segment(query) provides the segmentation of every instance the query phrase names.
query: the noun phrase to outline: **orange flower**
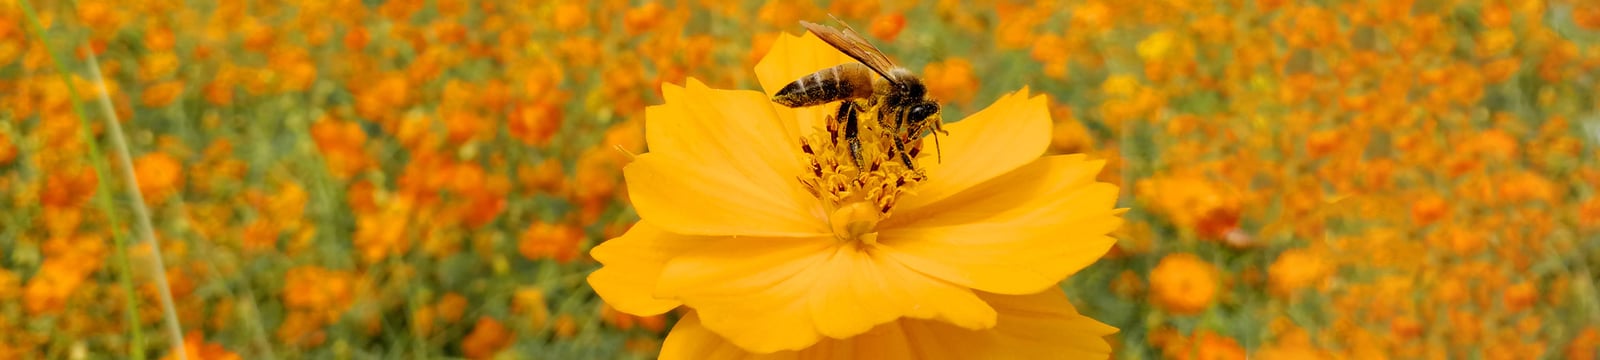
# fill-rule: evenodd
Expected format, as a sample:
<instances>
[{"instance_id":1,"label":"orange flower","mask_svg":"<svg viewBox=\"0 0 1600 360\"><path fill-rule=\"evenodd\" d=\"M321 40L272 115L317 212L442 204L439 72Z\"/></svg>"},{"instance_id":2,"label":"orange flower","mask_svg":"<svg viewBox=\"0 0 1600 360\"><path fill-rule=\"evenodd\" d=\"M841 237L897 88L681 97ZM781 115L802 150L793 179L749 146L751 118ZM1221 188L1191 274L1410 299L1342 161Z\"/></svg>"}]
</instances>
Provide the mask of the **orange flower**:
<instances>
[{"instance_id":1,"label":"orange flower","mask_svg":"<svg viewBox=\"0 0 1600 360\"><path fill-rule=\"evenodd\" d=\"M1201 360L1229 360L1236 359L1241 360L1246 359L1244 350L1233 338L1217 334L1210 331L1200 330L1191 338L1181 338L1162 347L1167 359L1184 360L1196 359Z\"/></svg>"},{"instance_id":2,"label":"orange flower","mask_svg":"<svg viewBox=\"0 0 1600 360\"><path fill-rule=\"evenodd\" d=\"M469 359L483 359L490 358L510 344L511 336L510 330L493 318L485 316L480 318L470 333L462 339L461 346L463 352Z\"/></svg>"},{"instance_id":3,"label":"orange flower","mask_svg":"<svg viewBox=\"0 0 1600 360\"><path fill-rule=\"evenodd\" d=\"M144 106L151 107L163 107L169 105L179 97L183 91L185 86L184 82L180 80L171 80L161 82L151 86L146 87L141 95L141 102Z\"/></svg>"},{"instance_id":4,"label":"orange flower","mask_svg":"<svg viewBox=\"0 0 1600 360\"><path fill-rule=\"evenodd\" d=\"M79 166L75 168L57 168L47 174L43 185L39 189L40 193L39 197L41 204L47 208L53 207L60 208L74 208L82 206L92 197L97 189L99 178L94 169L86 166Z\"/></svg>"},{"instance_id":5,"label":"orange flower","mask_svg":"<svg viewBox=\"0 0 1600 360\"><path fill-rule=\"evenodd\" d=\"M552 327L557 338L562 339L569 339L573 337L578 330L578 325L571 315L567 314L561 314L556 318Z\"/></svg>"},{"instance_id":6,"label":"orange flower","mask_svg":"<svg viewBox=\"0 0 1600 360\"><path fill-rule=\"evenodd\" d=\"M1164 215L1174 224L1180 227L1194 230L1199 235L1208 239L1226 239L1228 233L1236 228L1239 214L1242 206L1240 197L1228 188L1197 175L1180 173L1172 175L1159 175L1153 178L1140 180L1136 185L1137 192L1150 206L1153 212Z\"/></svg>"},{"instance_id":7,"label":"orange flower","mask_svg":"<svg viewBox=\"0 0 1600 360\"><path fill-rule=\"evenodd\" d=\"M336 271L314 266L300 266L288 270L284 276L284 291L282 297L283 304L291 310L304 311L311 315L313 320L326 324L335 322L354 302L357 289L357 280L355 275L346 271Z\"/></svg>"},{"instance_id":8,"label":"orange flower","mask_svg":"<svg viewBox=\"0 0 1600 360\"><path fill-rule=\"evenodd\" d=\"M1218 290L1218 278L1212 265L1191 253L1173 253L1163 257L1155 268L1151 270L1150 278L1151 294L1157 304L1165 311L1176 314L1190 315L1200 313L1210 306Z\"/></svg>"},{"instance_id":9,"label":"orange flower","mask_svg":"<svg viewBox=\"0 0 1600 360\"><path fill-rule=\"evenodd\" d=\"M436 311L437 316L447 322L452 323L460 320L464 313L468 304L468 300L463 296L454 292L450 292L442 296L433 306Z\"/></svg>"},{"instance_id":10,"label":"orange flower","mask_svg":"<svg viewBox=\"0 0 1600 360\"><path fill-rule=\"evenodd\" d=\"M1412 204L1411 214L1412 218L1416 225L1421 226L1425 226L1431 224L1448 215L1450 211L1449 205L1442 197L1429 195L1422 198Z\"/></svg>"},{"instance_id":11,"label":"orange flower","mask_svg":"<svg viewBox=\"0 0 1600 360\"><path fill-rule=\"evenodd\" d=\"M0 166L8 165L15 160L19 152L18 148L9 133L0 132Z\"/></svg>"},{"instance_id":12,"label":"orange flower","mask_svg":"<svg viewBox=\"0 0 1600 360\"><path fill-rule=\"evenodd\" d=\"M1532 283L1524 281L1510 287L1504 294L1504 303L1508 310L1512 312L1517 312L1531 308L1539 300L1540 290Z\"/></svg>"},{"instance_id":13,"label":"orange flower","mask_svg":"<svg viewBox=\"0 0 1600 360\"><path fill-rule=\"evenodd\" d=\"M826 108L786 108L769 100L779 87L804 75L852 60L817 38L782 35L755 72L766 93L711 89L691 78L685 87L665 87L666 104L646 109L648 153L639 155L624 169L630 198L642 220L624 235L596 247L591 254L605 266L588 277L598 294L619 311L641 316L661 314L682 305L694 310L673 329L662 349L662 358L703 358L711 353L737 357L783 352L791 356L836 356L864 351L906 355L937 350L955 358L1064 356L1105 357L1111 349L1101 337L1115 330L1076 313L1056 283L1102 256L1115 241L1106 235L1120 225L1113 185L1093 181L1103 164L1080 155L1040 157L1048 147L1051 123L1045 100L1023 91L1005 96L990 107L945 127L951 134L942 141L942 163L926 150L912 162L922 164L916 172L884 155L892 145L878 140L879 129L868 124L860 138L872 176L850 181L857 171L845 149L831 145Z\"/></svg>"},{"instance_id":14,"label":"orange flower","mask_svg":"<svg viewBox=\"0 0 1600 360\"><path fill-rule=\"evenodd\" d=\"M972 65L966 60L961 58L954 58L929 64L924 68L923 77L927 85L929 96L954 103L966 103L973 99L977 91L977 78L973 71Z\"/></svg>"},{"instance_id":15,"label":"orange flower","mask_svg":"<svg viewBox=\"0 0 1600 360\"><path fill-rule=\"evenodd\" d=\"M555 29L562 32L569 33L576 31L587 24L589 15L583 4L579 2L563 2L556 5L554 10L551 15Z\"/></svg>"},{"instance_id":16,"label":"orange flower","mask_svg":"<svg viewBox=\"0 0 1600 360\"><path fill-rule=\"evenodd\" d=\"M1600 227L1600 197L1594 197L1580 205L1578 219L1581 226L1588 228Z\"/></svg>"},{"instance_id":17,"label":"orange flower","mask_svg":"<svg viewBox=\"0 0 1600 360\"><path fill-rule=\"evenodd\" d=\"M898 36L905 25L906 21L905 16L901 13L895 12L878 15L871 23L869 32L875 37L886 42L893 42Z\"/></svg>"},{"instance_id":18,"label":"orange flower","mask_svg":"<svg viewBox=\"0 0 1600 360\"><path fill-rule=\"evenodd\" d=\"M560 128L563 119L563 110L558 103L545 101L547 102L521 103L515 105L508 117L508 127L511 135L526 145L545 146Z\"/></svg>"},{"instance_id":19,"label":"orange flower","mask_svg":"<svg viewBox=\"0 0 1600 360\"><path fill-rule=\"evenodd\" d=\"M177 192L183 185L183 168L181 163L170 155L160 152L153 152L140 157L134 160L135 175L139 190L148 204L161 204L168 197Z\"/></svg>"},{"instance_id":20,"label":"orange flower","mask_svg":"<svg viewBox=\"0 0 1600 360\"><path fill-rule=\"evenodd\" d=\"M80 287L87 277L88 273L76 270L73 261L52 257L39 267L39 271L30 278L23 292L23 304L29 315L56 314L63 310L69 297Z\"/></svg>"},{"instance_id":21,"label":"orange flower","mask_svg":"<svg viewBox=\"0 0 1600 360\"><path fill-rule=\"evenodd\" d=\"M1572 12L1573 21L1577 25L1582 28L1590 30L1600 30L1600 4L1588 3L1583 3L1574 8Z\"/></svg>"},{"instance_id":22,"label":"orange flower","mask_svg":"<svg viewBox=\"0 0 1600 360\"><path fill-rule=\"evenodd\" d=\"M1319 287L1328 274L1330 265L1322 257L1308 249L1298 248L1281 252L1269 268L1270 284L1275 295L1288 296L1301 289Z\"/></svg>"},{"instance_id":23,"label":"orange flower","mask_svg":"<svg viewBox=\"0 0 1600 360\"><path fill-rule=\"evenodd\" d=\"M550 158L542 161L536 166L523 165L518 168L517 175L518 181L524 188L547 193L555 193L564 187L566 176L561 160L557 158Z\"/></svg>"},{"instance_id":24,"label":"orange flower","mask_svg":"<svg viewBox=\"0 0 1600 360\"><path fill-rule=\"evenodd\" d=\"M637 7L630 9L625 13L623 21L625 33L631 36L636 36L644 32L650 31L662 23L665 14L667 10L664 6L655 1L649 1Z\"/></svg>"},{"instance_id":25,"label":"orange flower","mask_svg":"<svg viewBox=\"0 0 1600 360\"><path fill-rule=\"evenodd\" d=\"M341 179L348 179L363 170L369 168L372 164L363 149L367 139L366 132L355 122L337 120L329 118L324 118L311 125L311 134L313 139L324 157L324 162L334 176Z\"/></svg>"},{"instance_id":26,"label":"orange flower","mask_svg":"<svg viewBox=\"0 0 1600 360\"><path fill-rule=\"evenodd\" d=\"M1586 327L1577 335L1573 339L1566 347L1565 355L1567 359L1574 360L1595 360L1600 352L1600 331L1592 325ZM1600 13L1600 6L1595 7L1597 13ZM1600 24L1596 24L1595 28L1600 28ZM1596 14L1596 18L1600 18L1600 14ZM1600 23L1600 19L1597 19L1597 23Z\"/></svg>"},{"instance_id":27,"label":"orange flower","mask_svg":"<svg viewBox=\"0 0 1600 360\"><path fill-rule=\"evenodd\" d=\"M579 254L579 245L583 236L581 230L569 225L553 224L542 222L535 222L520 235L518 246L518 250L526 259L535 260L551 258L563 263L573 261Z\"/></svg>"},{"instance_id":28,"label":"orange flower","mask_svg":"<svg viewBox=\"0 0 1600 360\"><path fill-rule=\"evenodd\" d=\"M184 336L183 347L184 356L186 359L203 360L237 360L242 358L238 355L228 351L219 344L204 342L202 333L197 331L193 331ZM163 360L172 360L180 358L175 354L167 354L160 359Z\"/></svg>"},{"instance_id":29,"label":"orange flower","mask_svg":"<svg viewBox=\"0 0 1600 360\"><path fill-rule=\"evenodd\" d=\"M405 254L411 249L413 234L407 234L413 220L416 199L409 196L392 197L379 213L357 214L355 233L352 241L362 261L369 264L376 263L388 257Z\"/></svg>"}]
</instances>

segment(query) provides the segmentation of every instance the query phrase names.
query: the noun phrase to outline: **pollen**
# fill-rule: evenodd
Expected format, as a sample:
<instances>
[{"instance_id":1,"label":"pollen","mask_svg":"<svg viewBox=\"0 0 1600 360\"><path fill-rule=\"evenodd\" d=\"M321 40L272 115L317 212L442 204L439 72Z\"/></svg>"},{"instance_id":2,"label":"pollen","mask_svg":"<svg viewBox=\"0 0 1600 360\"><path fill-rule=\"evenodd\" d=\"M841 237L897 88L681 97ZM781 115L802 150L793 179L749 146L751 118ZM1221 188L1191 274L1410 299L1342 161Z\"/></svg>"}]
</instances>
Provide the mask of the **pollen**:
<instances>
[{"instance_id":1,"label":"pollen","mask_svg":"<svg viewBox=\"0 0 1600 360\"><path fill-rule=\"evenodd\" d=\"M858 115L859 154L852 150L844 128L845 124L833 117L828 118L826 131L819 131L801 139L801 144L809 169L798 177L803 187L822 202L830 215L830 221L837 236L846 241L869 239L877 222L888 217L900 197L914 190L915 186L926 178L923 171L907 167L899 158L892 133L883 127L875 117L876 109L869 108Z\"/></svg>"}]
</instances>

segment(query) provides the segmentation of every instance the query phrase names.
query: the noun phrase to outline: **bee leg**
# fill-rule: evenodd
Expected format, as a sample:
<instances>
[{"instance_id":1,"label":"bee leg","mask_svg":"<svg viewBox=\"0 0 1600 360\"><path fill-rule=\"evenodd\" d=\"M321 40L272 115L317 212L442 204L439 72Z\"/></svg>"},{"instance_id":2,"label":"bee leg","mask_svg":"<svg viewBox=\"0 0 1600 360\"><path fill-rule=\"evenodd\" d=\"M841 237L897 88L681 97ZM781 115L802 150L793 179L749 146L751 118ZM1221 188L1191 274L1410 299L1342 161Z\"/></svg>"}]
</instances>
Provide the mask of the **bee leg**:
<instances>
[{"instance_id":1,"label":"bee leg","mask_svg":"<svg viewBox=\"0 0 1600 360\"><path fill-rule=\"evenodd\" d=\"M858 115L855 102L851 101L844 101L840 105L836 115L836 119L843 120L845 129L844 136L848 144L856 165L859 169L864 163L859 136Z\"/></svg>"},{"instance_id":2,"label":"bee leg","mask_svg":"<svg viewBox=\"0 0 1600 360\"><path fill-rule=\"evenodd\" d=\"M895 143L896 151L900 156L902 161L909 170L915 170L915 167L907 151L905 144L909 141L910 136L907 130L907 115L903 110L901 113L893 115L896 120L895 127Z\"/></svg>"},{"instance_id":3,"label":"bee leg","mask_svg":"<svg viewBox=\"0 0 1600 360\"><path fill-rule=\"evenodd\" d=\"M911 157L905 147L905 141L895 141L897 153L899 153L904 164L906 165L907 169L915 170Z\"/></svg>"}]
</instances>

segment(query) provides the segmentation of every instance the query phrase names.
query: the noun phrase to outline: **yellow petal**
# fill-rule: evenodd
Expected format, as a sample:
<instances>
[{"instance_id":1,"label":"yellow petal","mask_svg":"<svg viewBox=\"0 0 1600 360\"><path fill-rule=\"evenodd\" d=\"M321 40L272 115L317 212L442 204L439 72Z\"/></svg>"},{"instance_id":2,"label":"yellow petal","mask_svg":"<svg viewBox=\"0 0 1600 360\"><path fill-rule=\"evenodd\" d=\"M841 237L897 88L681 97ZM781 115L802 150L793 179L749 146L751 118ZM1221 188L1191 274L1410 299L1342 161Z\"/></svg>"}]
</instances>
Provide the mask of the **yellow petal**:
<instances>
[{"instance_id":1,"label":"yellow petal","mask_svg":"<svg viewBox=\"0 0 1600 360\"><path fill-rule=\"evenodd\" d=\"M774 95L786 85L804 76L829 67L856 61L825 42L813 34L806 32L801 37L785 33L780 34L768 52L754 68L758 81L768 96Z\"/></svg>"},{"instance_id":2,"label":"yellow petal","mask_svg":"<svg viewBox=\"0 0 1600 360\"><path fill-rule=\"evenodd\" d=\"M640 156L624 170L630 198L641 217L672 233L702 235L738 235L805 236L829 231L819 202L802 188L794 177L803 171L797 137L788 135L765 97L756 92L712 90L692 79L687 88L663 87L666 104L647 108L646 137L652 152Z\"/></svg>"},{"instance_id":3,"label":"yellow petal","mask_svg":"<svg viewBox=\"0 0 1600 360\"><path fill-rule=\"evenodd\" d=\"M1022 294L1035 293L1052 286L1101 257L1116 241L1107 235L1121 224L1120 211L1112 209L1117 195L1116 187L1092 181L1101 165L1099 161L1085 161L1081 155L1047 157L948 198L944 201L890 218L901 221L883 226L878 239L888 255L920 272L974 289L1001 294Z\"/></svg>"},{"instance_id":4,"label":"yellow petal","mask_svg":"<svg viewBox=\"0 0 1600 360\"><path fill-rule=\"evenodd\" d=\"M646 316L664 313L682 304L678 300L657 298L651 294L668 258L683 250L664 247L668 245L688 243L694 239L681 239L677 241L661 241L666 237L684 237L680 235L666 233L646 222L639 222L620 237L607 241L592 249L590 254L604 266L589 275L588 282L600 297L613 307L621 311L635 315Z\"/></svg>"},{"instance_id":5,"label":"yellow petal","mask_svg":"<svg viewBox=\"0 0 1600 360\"><path fill-rule=\"evenodd\" d=\"M995 311L965 288L921 274L884 255L878 250L863 251L852 246L841 246L831 259L813 270L821 275L810 296L812 315L820 332L831 338L846 338L866 332L875 326L902 317L937 319L968 328L980 329L994 326Z\"/></svg>"},{"instance_id":6,"label":"yellow petal","mask_svg":"<svg viewBox=\"0 0 1600 360\"><path fill-rule=\"evenodd\" d=\"M804 242L784 238L770 239L730 238L717 245L705 247L669 260L655 296L681 298L687 306L699 312L707 327L743 348L757 353L804 348L824 338L844 338L858 335L878 325L903 317L936 319L972 328L993 327L995 314L992 309L964 287L928 277L887 258L828 237Z\"/></svg>"},{"instance_id":7,"label":"yellow petal","mask_svg":"<svg viewBox=\"0 0 1600 360\"><path fill-rule=\"evenodd\" d=\"M1036 160L1043 154L1050 140L1051 122L1044 96L1030 97L1025 89L1003 97L988 107L960 121L947 125L948 135L939 138L942 155L941 163L934 151L923 151L919 163L926 168L928 180L918 186L915 193L900 200L897 209L913 209L938 201Z\"/></svg>"},{"instance_id":8,"label":"yellow petal","mask_svg":"<svg viewBox=\"0 0 1600 360\"><path fill-rule=\"evenodd\" d=\"M1081 154L1042 157L1003 175L970 187L934 203L925 203L920 206L897 206L894 215L880 222L880 228L927 227L982 223L1049 222L1064 222L1087 217L1108 215L1115 203L1118 189L1113 185L1096 181L1096 177L1105 164L1104 160L1090 160ZM1090 198L1067 198L1072 194L1081 194Z\"/></svg>"},{"instance_id":9,"label":"yellow petal","mask_svg":"<svg viewBox=\"0 0 1600 360\"><path fill-rule=\"evenodd\" d=\"M785 33L779 35L771 48L754 69L759 83L768 97L774 95L786 85L802 77L823 69L856 61L824 42L813 34L808 32L799 37ZM805 136L825 123L825 116L833 114L837 108L837 104L829 104L820 106L792 109L779 105L774 105L780 118L800 136Z\"/></svg>"},{"instance_id":10,"label":"yellow petal","mask_svg":"<svg viewBox=\"0 0 1600 360\"><path fill-rule=\"evenodd\" d=\"M761 352L803 348L821 339L821 335L815 328L805 299L818 274L810 269L815 265L826 260L837 241L831 236L814 238L769 238L749 237L725 238L712 245L669 260L656 289L656 297L685 299L690 308L704 309L708 326L746 348Z\"/></svg>"},{"instance_id":11,"label":"yellow petal","mask_svg":"<svg viewBox=\"0 0 1600 360\"><path fill-rule=\"evenodd\" d=\"M1037 294L1014 296L983 294L978 296L994 305L999 314L999 323L993 329L969 330L932 320L904 319L880 325L863 334L846 339L825 339L805 349L761 354L744 349L706 328L698 313L692 312L679 321L663 344L660 359L828 359L847 358L870 359L1103 359L1109 357L1111 348L1102 337L1115 332L1113 328L1078 314L1059 289L1051 289Z\"/></svg>"}]
</instances>

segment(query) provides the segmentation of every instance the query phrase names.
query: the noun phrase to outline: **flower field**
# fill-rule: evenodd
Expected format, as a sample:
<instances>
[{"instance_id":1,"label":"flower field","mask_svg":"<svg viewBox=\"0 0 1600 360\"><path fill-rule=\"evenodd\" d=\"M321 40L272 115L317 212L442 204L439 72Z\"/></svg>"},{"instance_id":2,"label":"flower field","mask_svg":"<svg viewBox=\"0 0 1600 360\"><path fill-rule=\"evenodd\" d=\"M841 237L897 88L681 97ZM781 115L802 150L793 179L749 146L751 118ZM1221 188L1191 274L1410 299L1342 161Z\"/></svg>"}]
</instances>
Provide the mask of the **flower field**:
<instances>
[{"instance_id":1,"label":"flower field","mask_svg":"<svg viewBox=\"0 0 1600 360\"><path fill-rule=\"evenodd\" d=\"M919 74L952 128L1023 98L1009 95L1027 88L1050 116L1048 154L1080 154L1105 164L1091 180L1116 186L1115 243L1092 263L1059 283L1079 314L1118 329L1104 338L1116 359L1594 359L1600 356L1600 46L1600 3L1577 0L1114 0L878 2L598 0L593 2L428 0L230 1L0 0L0 358L331 359L405 358L554 359L655 358L673 326L711 315L702 307L644 316L601 299L589 277L603 266L589 250L640 228L643 189L622 169L661 149L655 115L698 87L762 91L761 64L797 54L781 47L804 32L800 21L849 23L897 64ZM960 162L960 130L945 137L940 162Z\"/></svg>"}]
</instances>

